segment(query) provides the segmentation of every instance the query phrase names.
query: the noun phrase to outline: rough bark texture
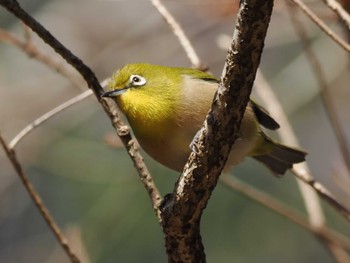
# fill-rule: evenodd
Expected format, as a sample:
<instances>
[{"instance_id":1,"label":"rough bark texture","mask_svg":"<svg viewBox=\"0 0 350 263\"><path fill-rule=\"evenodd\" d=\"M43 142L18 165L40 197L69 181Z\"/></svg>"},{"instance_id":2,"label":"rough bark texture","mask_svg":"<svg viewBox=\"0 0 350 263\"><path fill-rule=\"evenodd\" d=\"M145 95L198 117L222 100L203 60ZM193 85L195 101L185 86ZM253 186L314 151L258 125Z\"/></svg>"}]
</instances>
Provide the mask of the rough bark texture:
<instances>
[{"instance_id":1,"label":"rough bark texture","mask_svg":"<svg viewBox=\"0 0 350 263\"><path fill-rule=\"evenodd\" d=\"M165 200L162 208L163 228L165 235L166 247L170 262L205 262L205 255L200 233L200 220L203 210L206 206L212 192L216 185L240 126L241 120L251 92L257 69L259 65L265 37L272 11L273 4L272 0L241 1L241 3L232 44L228 54L218 91L213 102L212 107L203 126L194 143L193 151L184 170L175 187L173 194Z\"/></svg>"}]
</instances>

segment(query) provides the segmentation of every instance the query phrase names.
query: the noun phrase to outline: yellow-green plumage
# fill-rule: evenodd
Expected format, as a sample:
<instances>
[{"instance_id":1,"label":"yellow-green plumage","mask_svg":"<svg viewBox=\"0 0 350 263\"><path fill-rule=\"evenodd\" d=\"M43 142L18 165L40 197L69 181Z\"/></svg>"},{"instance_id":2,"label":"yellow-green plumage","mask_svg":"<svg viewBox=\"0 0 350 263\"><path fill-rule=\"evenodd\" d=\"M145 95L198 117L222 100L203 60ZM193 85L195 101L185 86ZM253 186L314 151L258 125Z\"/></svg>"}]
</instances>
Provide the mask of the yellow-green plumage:
<instances>
[{"instance_id":1,"label":"yellow-green plumage","mask_svg":"<svg viewBox=\"0 0 350 263\"><path fill-rule=\"evenodd\" d=\"M186 68L177 68L146 64L130 64L125 66L114 75L109 85L109 91L104 96L114 98L121 110L126 116L142 148L153 158L169 168L179 171L183 169L190 153L190 144L193 138L203 123L210 107L218 85L217 78L198 70ZM275 129L280 126L270 117L266 111L251 100L247 107L241 125L238 138L233 146L227 164L227 168L238 163L247 156L253 157L267 165L276 175L282 174L295 163L303 161L305 157L305 152L275 143L261 131L259 123L267 128Z\"/></svg>"}]
</instances>

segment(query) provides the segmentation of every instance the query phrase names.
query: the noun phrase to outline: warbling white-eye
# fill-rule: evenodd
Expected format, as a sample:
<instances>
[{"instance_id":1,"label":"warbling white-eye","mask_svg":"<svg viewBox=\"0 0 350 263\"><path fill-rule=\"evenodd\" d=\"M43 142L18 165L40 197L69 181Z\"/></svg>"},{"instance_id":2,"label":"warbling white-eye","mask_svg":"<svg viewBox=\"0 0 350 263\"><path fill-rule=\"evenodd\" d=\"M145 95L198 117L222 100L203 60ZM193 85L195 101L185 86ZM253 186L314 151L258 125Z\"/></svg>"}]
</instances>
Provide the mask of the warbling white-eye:
<instances>
[{"instance_id":1,"label":"warbling white-eye","mask_svg":"<svg viewBox=\"0 0 350 263\"><path fill-rule=\"evenodd\" d=\"M160 163L176 171L182 171L191 151L190 145L195 135L202 125L210 108L216 91L218 87L218 79L209 74L195 69L163 66L147 64L128 64L114 74L109 84L109 91L102 96L114 98L120 109L125 115L141 147L154 159ZM278 123L269 115L265 109L250 100L244 114L238 136L233 146L227 162L226 167L230 167L242 161L247 155L263 163L276 175L282 175L295 164L305 160L306 152L282 145L269 138L261 129L260 125L268 129L274 130L279 128Z\"/></svg>"}]
</instances>

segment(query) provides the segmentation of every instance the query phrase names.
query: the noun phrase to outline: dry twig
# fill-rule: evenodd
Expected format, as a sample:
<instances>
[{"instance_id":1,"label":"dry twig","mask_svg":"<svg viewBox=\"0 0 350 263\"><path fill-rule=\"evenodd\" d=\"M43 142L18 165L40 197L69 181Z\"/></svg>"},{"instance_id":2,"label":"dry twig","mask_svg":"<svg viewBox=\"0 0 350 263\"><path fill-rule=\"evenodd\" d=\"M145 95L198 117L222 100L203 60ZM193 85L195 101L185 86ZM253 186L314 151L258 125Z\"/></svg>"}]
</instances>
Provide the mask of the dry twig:
<instances>
[{"instance_id":1,"label":"dry twig","mask_svg":"<svg viewBox=\"0 0 350 263\"><path fill-rule=\"evenodd\" d=\"M172 15L161 2L160 0L150 0L152 4L158 11L169 26L172 30L174 34L178 39L185 52L187 56L190 60L194 68L201 68L202 66L201 62L195 50L179 24L174 18Z\"/></svg>"},{"instance_id":2,"label":"dry twig","mask_svg":"<svg viewBox=\"0 0 350 263\"><path fill-rule=\"evenodd\" d=\"M259 204L284 217L308 230L312 232L323 239L333 243L339 246L350 250L350 240L346 237L339 233L335 231L330 229L325 225L321 227L316 226L309 222L307 220L304 215L295 209L286 205L277 199L268 194L253 187L241 181L234 177L225 175L220 178L223 183L227 186L233 189Z\"/></svg>"},{"instance_id":3,"label":"dry twig","mask_svg":"<svg viewBox=\"0 0 350 263\"><path fill-rule=\"evenodd\" d=\"M307 210L312 232L325 243L326 247L331 253L336 261L340 263L344 262L335 251L339 252L343 247L329 239L325 238L325 233L322 231L326 228L325 217L318 197L316 194L318 189L313 189L313 187L306 184L297 179L298 186L300 190ZM298 140L287 118L281 105L275 95L263 76L261 72L258 72L256 81L257 87L256 91L265 103L269 112L279 120L281 127L278 132L283 142L293 145L299 146ZM301 163L294 166L294 171L304 171L309 170L307 163ZM340 249L335 249L337 247Z\"/></svg>"},{"instance_id":4,"label":"dry twig","mask_svg":"<svg viewBox=\"0 0 350 263\"><path fill-rule=\"evenodd\" d=\"M320 92L323 103L327 109L326 113L327 113L332 126L335 132L339 147L341 151L344 162L347 168L348 173L350 176L350 152L347 146L348 145L345 134L342 128L334 105L325 74L322 68L321 64L312 48L308 35L301 22L298 18L298 14L294 12L296 8L287 3L287 5L290 11L289 13L293 24L300 39L304 50L317 81L320 88Z\"/></svg>"},{"instance_id":5,"label":"dry twig","mask_svg":"<svg viewBox=\"0 0 350 263\"><path fill-rule=\"evenodd\" d=\"M34 58L39 61L48 66L48 67L53 69L60 74L68 79L72 84L82 90L82 84L81 80L77 76L77 74L67 67L65 63L58 61L52 57L42 52L32 43L31 39L31 35L28 33L27 26L24 26L24 30L25 41L22 41L18 38L12 34L0 28L0 41L7 43L21 50L26 53L29 57Z\"/></svg>"},{"instance_id":6,"label":"dry twig","mask_svg":"<svg viewBox=\"0 0 350 263\"><path fill-rule=\"evenodd\" d=\"M67 240L62 233L60 229L52 216L44 204L42 200L32 184L30 182L15 154L14 150L10 149L5 142L3 138L0 133L0 142L5 151L6 154L14 168L17 174L20 178L24 186L35 205L38 209L41 215L44 219L51 231L70 259L74 263L79 263L80 261L69 245Z\"/></svg>"},{"instance_id":7,"label":"dry twig","mask_svg":"<svg viewBox=\"0 0 350 263\"><path fill-rule=\"evenodd\" d=\"M297 147L301 145L300 144L287 117L284 112L283 108L273 91L261 72L262 71L258 71L256 79L256 88L255 90L264 103L267 109L278 121L281 126L281 128L277 131L280 137L283 142ZM304 184L297 181L300 190L308 213L311 224L315 227L321 228L325 224L325 220L321 206L317 196L312 188ZM297 165L305 170L309 170L307 163L303 163Z\"/></svg>"},{"instance_id":8,"label":"dry twig","mask_svg":"<svg viewBox=\"0 0 350 263\"><path fill-rule=\"evenodd\" d=\"M161 220L159 208L162 198L146 166L143 161L143 159L136 146L128 128L125 124L122 123L118 115L115 104L109 100L101 99L101 96L104 92L92 70L84 64L82 60L76 56L64 46L48 31L38 22L25 11L20 6L16 0L0 0L0 4L17 17L35 32L37 33L39 37L43 40L67 61L71 65L78 71L85 80L89 87L93 92L107 114L110 118L114 127L116 130L127 150L129 155L132 159L142 181L149 194L154 209L159 220Z\"/></svg>"},{"instance_id":9,"label":"dry twig","mask_svg":"<svg viewBox=\"0 0 350 263\"><path fill-rule=\"evenodd\" d=\"M166 247L170 262L205 262L205 256L200 234L199 224L202 213L216 185L240 126L240 122L247 104L257 69L259 64L264 41L272 10L273 1L258 0L242 1L232 44L227 57L221 81L211 109L208 115L203 127L196 137L191 155L183 173L177 183L171 197L165 202L162 215L163 219L163 230L166 236Z\"/></svg>"},{"instance_id":10,"label":"dry twig","mask_svg":"<svg viewBox=\"0 0 350 263\"><path fill-rule=\"evenodd\" d=\"M88 97L93 94L91 90L86 90L86 91L72 98L46 113L35 120L31 123L29 124L23 129L10 141L9 146L10 149L14 149L17 144L26 136L37 127L57 114L58 114L74 105Z\"/></svg>"},{"instance_id":11,"label":"dry twig","mask_svg":"<svg viewBox=\"0 0 350 263\"><path fill-rule=\"evenodd\" d=\"M300 0L289 0L299 7L318 27L325 33L336 43L345 50L345 51L350 52L350 45L345 41L335 34L321 19L310 9Z\"/></svg>"},{"instance_id":12,"label":"dry twig","mask_svg":"<svg viewBox=\"0 0 350 263\"><path fill-rule=\"evenodd\" d=\"M340 3L335 0L323 0L329 8L333 10L338 16L345 24L348 30L350 30L350 16L348 12L342 7Z\"/></svg>"},{"instance_id":13,"label":"dry twig","mask_svg":"<svg viewBox=\"0 0 350 263\"><path fill-rule=\"evenodd\" d=\"M299 170L293 169L291 171L296 177L309 185L316 190L319 195L321 196L332 205L332 207L336 208L340 213L342 215L349 221L350 221L350 211L345 205L340 202L331 194L327 188L326 188L320 183L314 180L306 170L298 169Z\"/></svg>"},{"instance_id":14,"label":"dry twig","mask_svg":"<svg viewBox=\"0 0 350 263\"><path fill-rule=\"evenodd\" d=\"M123 124L119 117L115 104L105 99L101 99L101 96L104 92L93 71L89 67L85 65L81 59L76 56L64 46L48 31L38 22L25 11L20 6L16 0L0 0L0 4L17 17L35 32L37 33L39 37L43 40L67 61L71 65L78 71L85 80L89 87L93 92L112 122L113 126L116 130L126 148L136 167L142 181L150 196L154 210L160 220L159 204L160 205L162 198L144 162L142 157L134 143L129 130L125 124Z\"/></svg>"},{"instance_id":15,"label":"dry twig","mask_svg":"<svg viewBox=\"0 0 350 263\"><path fill-rule=\"evenodd\" d=\"M306 222L303 218L299 217L291 210L286 207L281 203L274 205L268 202L263 202L263 206L264 205L269 208L274 210L290 219L292 221L305 227L316 234L323 239L328 240L338 245L345 246L349 244L340 244L336 238L334 239L329 235L329 231L326 230L327 228L324 223L325 220L322 209L320 205L317 197L314 193L314 191L311 187L304 184L300 184L298 180L299 186L303 195L309 215L310 223ZM241 187L236 184L236 188L235 189L245 194L256 201L261 203L259 198L254 198L254 193L251 197L252 191L243 191L250 186ZM171 25L171 22L168 22L175 35L178 36L174 31L174 26ZM225 179L221 180L226 184L230 185L230 183ZM188 55L189 60L193 63L192 57ZM191 43L188 39L185 41L191 45ZM261 74L256 77L261 79ZM164 19L170 21L166 17ZM292 132L291 126L289 129ZM294 141L298 141L295 138ZM232 186L232 180L231 182L231 188ZM178 40L181 42L181 39ZM163 16L165 15L161 13ZM188 52L185 53L188 54Z\"/></svg>"},{"instance_id":16,"label":"dry twig","mask_svg":"<svg viewBox=\"0 0 350 263\"><path fill-rule=\"evenodd\" d=\"M268 101L268 104L266 104L267 109L275 115L282 125L281 126L281 131L284 131L280 135L283 141L290 141L294 145L298 145L297 139L293 134L292 130L289 126L288 122L283 112L282 106L278 102L273 93L269 88L268 85L260 85L258 89L255 89L259 92L259 96L265 100L263 101ZM306 167L301 164L299 164L294 167L298 167L291 170L296 177L311 186L321 196L333 206L337 209L350 221L350 212L345 206L341 204L331 195L327 189L318 182L315 181L312 177L307 171L307 167ZM261 79L258 82L262 83ZM315 185L319 187L314 188ZM260 74L259 78L262 78Z\"/></svg>"}]
</instances>

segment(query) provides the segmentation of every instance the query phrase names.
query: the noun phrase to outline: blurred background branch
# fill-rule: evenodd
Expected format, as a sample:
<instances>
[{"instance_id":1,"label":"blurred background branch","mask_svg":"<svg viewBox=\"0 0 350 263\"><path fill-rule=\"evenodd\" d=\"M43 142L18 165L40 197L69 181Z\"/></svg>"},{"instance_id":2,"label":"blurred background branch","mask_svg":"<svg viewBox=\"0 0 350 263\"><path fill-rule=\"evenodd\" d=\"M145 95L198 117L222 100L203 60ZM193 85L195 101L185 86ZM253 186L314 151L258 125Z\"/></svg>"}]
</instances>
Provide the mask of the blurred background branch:
<instances>
[{"instance_id":1,"label":"blurred background branch","mask_svg":"<svg viewBox=\"0 0 350 263\"><path fill-rule=\"evenodd\" d=\"M192 67L200 69L204 68L195 50L180 25L162 3L160 0L150 0L150 1L160 14L164 20L169 26L174 34L177 38L184 51L191 62L192 63Z\"/></svg>"},{"instance_id":2,"label":"blurred background branch","mask_svg":"<svg viewBox=\"0 0 350 263\"><path fill-rule=\"evenodd\" d=\"M72 263L80 263L79 259L68 243L67 239L63 236L62 232L52 216L49 211L44 204L42 200L32 184L31 183L28 177L24 172L22 167L16 156L15 151L9 148L0 133L0 142L7 156L26 190L45 221L57 240L64 250Z\"/></svg>"},{"instance_id":3,"label":"blurred background branch","mask_svg":"<svg viewBox=\"0 0 350 263\"><path fill-rule=\"evenodd\" d=\"M289 0L299 7L301 11L305 13L314 23L316 23L319 28L325 33L336 43L345 50L345 51L350 52L350 45L345 41L335 34L334 31L329 28L320 18L301 1L299 0Z\"/></svg>"},{"instance_id":4,"label":"blurred background branch","mask_svg":"<svg viewBox=\"0 0 350 263\"><path fill-rule=\"evenodd\" d=\"M155 262L165 261L165 255L158 251L163 238L158 233L159 227L153 223L146 209L148 205L137 185L128 175L134 172L126 168L128 162L118 150L107 150L100 146L100 140L107 132L103 127L108 127L101 114L95 113L96 105L92 102L82 102L73 109L62 112L60 118L49 121L19 145L24 165L28 166L28 174L34 169L33 177L48 203L59 217L60 226L75 219L82 225L83 238L93 262L107 262L111 259L126 257L128 261L139 262L138 255L144 260ZM52 1L46 6L34 7L40 20L45 22L67 43L94 65L99 75L110 76L111 70L131 61L148 61L159 64L186 65L186 59L164 27L155 14L146 4L132 1L123 1L83 5L70 2L68 10L75 10L73 16L66 8L66 4ZM225 189L218 186L220 191L213 196L213 204L209 205L207 219L203 223L204 232L214 238L208 241L208 261L226 262L228 258L237 258L244 250L243 262L257 262L253 255L263 257L271 255L271 262L280 262L289 253L297 262L309 262L311 257L319 262L328 262L333 259L305 233L295 228L289 223L274 217L231 192L225 194ZM309 95L312 90L303 62L298 57L300 52L283 12L276 2L276 10L262 65L263 70L281 100L302 143L309 152L310 168L317 178L327 185L338 198L344 198L331 181L329 166L332 160L342 172L331 139L331 135L324 123L315 121L324 119L319 109L315 108L315 100ZM46 105L39 101L44 98L49 112L62 96L57 91L65 86L58 79L54 79L46 72L35 81L36 68L32 62L28 66L21 56L15 63L16 74L8 73L6 69L11 67L17 56L13 52L3 51L4 62L2 83L13 76L13 80L6 85L12 89L0 89L4 116L0 114L1 121L8 124L3 129L6 134L17 134L16 127L22 127L41 114ZM225 32L231 34L233 13L238 3L209 1L180 1L176 3L167 1L168 11L184 25L184 32L194 41L198 55L202 55L216 74L220 72L225 53L215 49L211 39ZM16 214L16 207L7 208L6 204L18 195L13 183L9 185L10 179L4 161L0 190L1 199L0 230L8 244L0 246L0 257L6 259L8 251L15 251L18 258L25 257L25 247L46 248L40 252L31 253L32 259L26 258L28 262L46 262L37 256L52 248L31 219L27 216L30 210ZM313 47L322 55L320 62L325 68L337 107L340 121L344 120L348 95L345 89L341 90L348 74L343 61L346 56L332 43L324 44L322 36L306 22L303 28L308 30ZM281 201L284 196L286 203L290 202L302 210L294 184L286 177L281 181L271 180L266 176L257 176L262 168L249 163L248 168L236 167L237 175L244 174L242 180L276 194ZM170 172L146 159L162 188L171 189L173 184L172 175L162 175ZM349 235L349 226L326 209L326 214L331 228L340 229L344 235ZM24 231L24 227L8 227L7 220L15 216L30 222L32 232ZM44 50L26 30L23 42L31 42L40 52ZM9 32L16 31L16 27L9 27L14 23L3 20L6 16L0 16L0 23L5 25ZM61 212L56 204L57 195L65 204L65 210ZM86 21L86 14L96 12L105 14L99 18L91 16ZM324 9L320 9L322 19L333 18ZM349 184L346 178L340 178L342 188L347 189ZM221 223L223 231L211 227L218 219ZM139 200L137 204L132 201L134 207L125 207L126 200ZM25 198L17 197L17 204L26 207ZM326 24L336 31L338 25L332 21ZM70 88L62 91L68 98L72 97ZM293 83L293 96L288 91L289 83ZM140 223L150 226L148 231L139 227ZM310 3L311 8L317 13L317 4ZM121 252L113 248L122 244L124 248ZM291 67L294 63L301 70L302 74ZM277 242L283 257L274 248ZM347 136L347 123L343 122L345 136ZM281 238L281 232L289 236L288 240ZM137 23L134 17L143 18L142 23ZM232 216L240 221L233 225ZM11 108L10 104L27 106ZM259 223L250 219L259 217ZM341 199L347 205L349 199ZM10 96L11 104L5 102ZM283 86L283 97L279 92ZM148 238L146 243L141 234ZM74 152L79 152L79 156L74 156ZM254 228L254 236L249 234ZM136 246L140 252L134 253ZM219 218L218 214L228 215ZM230 243L230 249L224 248ZM295 76L302 81L302 86ZM241 242L235 243L238 237Z\"/></svg>"},{"instance_id":5,"label":"blurred background branch","mask_svg":"<svg viewBox=\"0 0 350 263\"><path fill-rule=\"evenodd\" d=\"M129 128L120 120L115 104L108 102L108 100L101 100L101 94L104 92L97 79L93 71L88 66L84 64L82 60L76 56L56 39L52 34L48 31L38 22L21 8L17 1L13 0L10 1L2 0L0 2L6 9L17 17L35 32L37 33L39 37L55 50L59 54L70 64L76 69L85 80L90 89L93 91L96 97L111 120L113 125L127 150L134 163L135 167L139 173L140 178L149 194L154 209L159 220L160 220L160 215L159 206L162 199L158 190L146 166L143 161L143 157L139 153L138 148L135 144L131 136Z\"/></svg>"},{"instance_id":6,"label":"blurred background branch","mask_svg":"<svg viewBox=\"0 0 350 263\"><path fill-rule=\"evenodd\" d=\"M15 148L18 143L26 136L31 132L37 127L54 116L60 113L64 110L69 108L69 107L73 106L93 94L91 90L88 90L84 92L61 104L57 107L51 110L43 115L39 117L31 123L29 124L14 137L9 144L9 148L11 149ZM106 81L105 81L101 83L102 88L106 86Z\"/></svg>"},{"instance_id":7,"label":"blurred background branch","mask_svg":"<svg viewBox=\"0 0 350 263\"><path fill-rule=\"evenodd\" d=\"M27 26L23 26L25 39L26 40L22 41L14 35L0 28L0 41L7 43L25 52L28 56L37 60L56 71L69 80L72 84L80 89L83 89L83 83L81 78L77 75L75 71L68 67L66 63L61 63L64 62L54 59L53 57L43 53L32 43L31 39L31 35L27 28Z\"/></svg>"},{"instance_id":8,"label":"blurred background branch","mask_svg":"<svg viewBox=\"0 0 350 263\"><path fill-rule=\"evenodd\" d=\"M350 31L350 17L349 13L345 10L339 2L335 0L323 0L327 5L329 8L333 10L344 23L348 30Z\"/></svg>"},{"instance_id":9,"label":"blurred background branch","mask_svg":"<svg viewBox=\"0 0 350 263\"><path fill-rule=\"evenodd\" d=\"M268 105L268 108L272 115L277 117L282 127L279 133L283 141L288 144L300 147L297 139L286 116L283 114L283 110L281 106L277 106L278 102L271 89L263 77L261 72L258 71L256 79L259 96L263 99L265 105ZM312 189L313 185L308 186L303 183L309 183L310 180L306 181L303 182L297 181L301 191L308 212L310 223L313 228L308 229L318 235L317 230L325 227L325 220L321 206L315 191L320 191L319 187ZM168 23L174 34L174 35L178 37L180 43L184 42L187 44L182 46L192 64L193 65L200 60L197 55L195 61L191 56L193 48L191 43L185 35L179 35L176 30L183 32L179 23L178 24L168 12L164 12L165 8L159 0L156 4L153 3L164 19ZM322 186L321 196L327 195L326 201L331 200L331 206L335 203L339 204L333 196L327 191L324 191L324 187ZM310 170L309 169L306 163L298 165L302 171ZM347 211L347 209L344 205L340 205L341 209L340 212ZM333 253L337 260L337 257L339 262L344 262L334 253ZM329 248L333 251L333 244L330 244ZM228 184L228 180L221 180L226 184ZM345 213L345 217L348 217L350 214ZM339 210L339 205L334 207ZM328 240L324 239L327 242L333 242ZM320 237L323 239L323 233ZM190 51L186 51L187 47ZM319 84L325 83L324 81ZM270 93L270 96L266 95Z\"/></svg>"},{"instance_id":10,"label":"blurred background branch","mask_svg":"<svg viewBox=\"0 0 350 263\"><path fill-rule=\"evenodd\" d=\"M312 69L320 90L321 97L325 106L327 109L326 113L327 113L336 135L338 142L339 147L342 153L343 159L348 171L348 176L350 176L350 153L346 137L336 111L335 105L334 105L332 97L332 93L328 85L327 80L323 71L322 66L315 53L313 50L309 37L298 15L298 9L290 4L286 4L289 9L289 15L299 37L304 50Z\"/></svg>"},{"instance_id":11,"label":"blurred background branch","mask_svg":"<svg viewBox=\"0 0 350 263\"><path fill-rule=\"evenodd\" d=\"M291 207L289 207L284 203L268 194L245 183L231 176L225 175L220 179L225 185L251 199L255 202L277 213L278 214L287 218L291 221L303 227L312 232L317 236L323 240L333 243L338 246L345 250L350 250L350 240L346 237L339 233L335 232L327 227L326 225L318 226L307 220L303 214Z\"/></svg>"}]
</instances>

